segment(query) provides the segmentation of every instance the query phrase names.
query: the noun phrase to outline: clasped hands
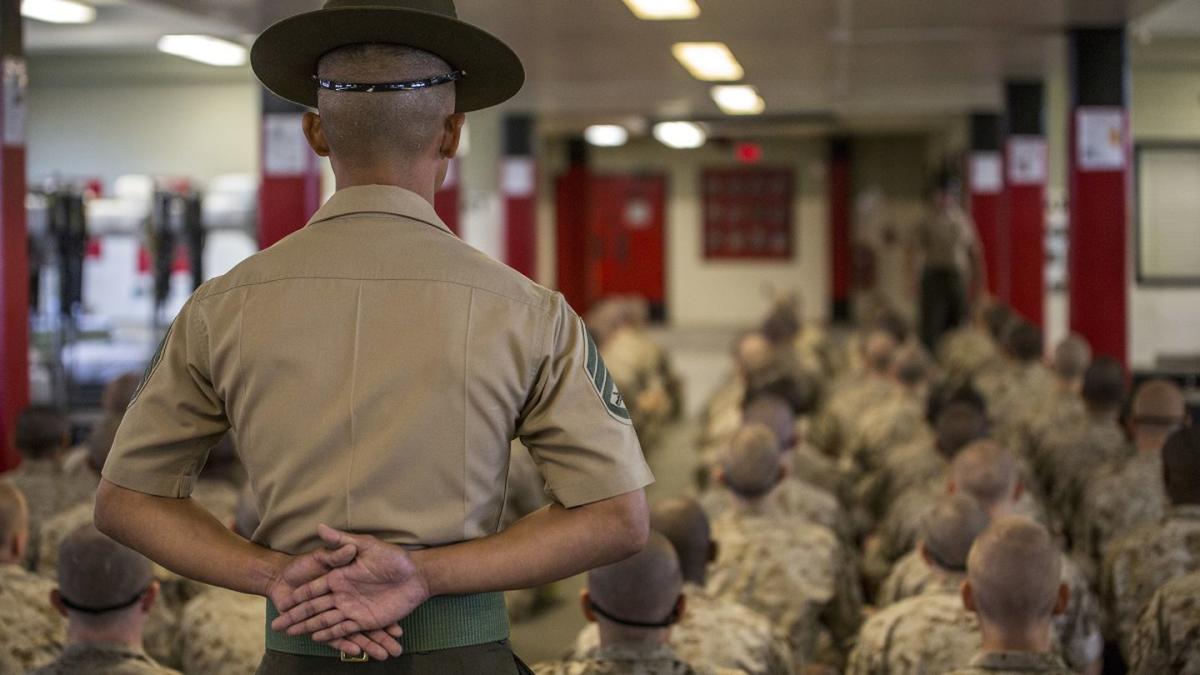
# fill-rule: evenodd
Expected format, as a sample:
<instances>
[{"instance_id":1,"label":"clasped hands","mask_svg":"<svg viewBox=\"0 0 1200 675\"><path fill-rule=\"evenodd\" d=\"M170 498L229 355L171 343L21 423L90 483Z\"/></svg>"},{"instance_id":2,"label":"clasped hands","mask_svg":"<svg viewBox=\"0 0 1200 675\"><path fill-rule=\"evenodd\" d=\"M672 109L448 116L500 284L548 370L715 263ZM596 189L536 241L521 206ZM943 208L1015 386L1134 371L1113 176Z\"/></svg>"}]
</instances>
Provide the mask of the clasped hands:
<instances>
[{"instance_id":1,"label":"clasped hands","mask_svg":"<svg viewBox=\"0 0 1200 675\"><path fill-rule=\"evenodd\" d=\"M398 623L430 597L429 586L419 566L405 549L368 536L350 534L321 524L317 531L327 548L288 559L269 584L267 594L281 614L271 624L272 629L293 636L310 635L314 641L327 644L349 656L367 655L376 661L398 656L403 652L398 639L404 634Z\"/></svg>"}]
</instances>

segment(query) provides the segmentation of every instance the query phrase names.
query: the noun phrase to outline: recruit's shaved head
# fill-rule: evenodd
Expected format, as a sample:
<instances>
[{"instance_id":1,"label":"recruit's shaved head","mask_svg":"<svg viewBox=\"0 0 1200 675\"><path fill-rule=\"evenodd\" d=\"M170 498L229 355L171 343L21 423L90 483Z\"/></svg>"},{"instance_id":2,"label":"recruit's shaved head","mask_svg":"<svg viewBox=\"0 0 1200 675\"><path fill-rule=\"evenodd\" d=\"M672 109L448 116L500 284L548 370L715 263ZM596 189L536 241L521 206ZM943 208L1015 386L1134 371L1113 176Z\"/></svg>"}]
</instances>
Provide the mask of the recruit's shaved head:
<instances>
[{"instance_id":1,"label":"recruit's shaved head","mask_svg":"<svg viewBox=\"0 0 1200 675\"><path fill-rule=\"evenodd\" d=\"M1057 604L1062 572L1062 556L1044 527L1025 517L1007 516L998 519L981 535L971 550L968 562L968 579L971 586L976 611L985 620L1007 629L1018 630L1051 617Z\"/></svg>"},{"instance_id":2,"label":"recruit's shaved head","mask_svg":"<svg viewBox=\"0 0 1200 675\"><path fill-rule=\"evenodd\" d=\"M1016 459L1012 453L992 440L980 440L967 445L953 460L951 471L952 480L958 492L974 499L988 512L1014 495L1019 478Z\"/></svg>"},{"instance_id":3,"label":"recruit's shaved head","mask_svg":"<svg viewBox=\"0 0 1200 675\"><path fill-rule=\"evenodd\" d=\"M1146 382L1139 386L1133 398L1131 409L1132 421L1139 431L1157 431L1164 434L1172 432L1187 420L1187 404L1183 393L1179 386L1173 382L1162 379L1155 379Z\"/></svg>"},{"instance_id":4,"label":"recruit's shaved head","mask_svg":"<svg viewBox=\"0 0 1200 675\"><path fill-rule=\"evenodd\" d=\"M1091 362L1092 352L1089 344L1083 337L1077 334L1072 334L1059 343L1055 351L1053 367L1055 372L1061 379L1070 380L1082 377Z\"/></svg>"},{"instance_id":5,"label":"recruit's shaved head","mask_svg":"<svg viewBox=\"0 0 1200 675\"><path fill-rule=\"evenodd\" d=\"M130 603L150 586L153 579L150 562L143 556L100 533L93 525L87 524L74 531L60 544L57 575L60 594L72 604L90 609L123 608L121 603Z\"/></svg>"},{"instance_id":6,"label":"recruit's shaved head","mask_svg":"<svg viewBox=\"0 0 1200 675\"><path fill-rule=\"evenodd\" d=\"M917 345L909 345L899 349L896 353L892 365L892 373L897 380L906 386L914 387L928 380L932 364L927 354L923 348Z\"/></svg>"},{"instance_id":7,"label":"recruit's shaved head","mask_svg":"<svg viewBox=\"0 0 1200 675\"><path fill-rule=\"evenodd\" d=\"M875 329L868 334L864 343L863 352L865 362L869 370L878 374L886 374L891 366L897 344L895 340L891 334L881 329Z\"/></svg>"},{"instance_id":8,"label":"recruit's shaved head","mask_svg":"<svg viewBox=\"0 0 1200 675\"><path fill-rule=\"evenodd\" d=\"M416 160L430 154L448 117L454 113L456 97L454 83L410 91L363 93L320 90L318 104L322 125L332 154L340 160L369 165L392 165ZM450 73L452 69L443 59L427 52L399 45L379 44L358 44L336 49L321 58L318 68L319 78L352 83L384 83L422 79Z\"/></svg>"},{"instance_id":9,"label":"recruit's shaved head","mask_svg":"<svg viewBox=\"0 0 1200 675\"><path fill-rule=\"evenodd\" d=\"M774 345L789 346L799 333L802 327L797 305L786 300L775 303L762 325L761 332Z\"/></svg>"},{"instance_id":10,"label":"recruit's shaved head","mask_svg":"<svg viewBox=\"0 0 1200 675\"><path fill-rule=\"evenodd\" d=\"M1024 321L1020 321L1011 327L1006 337L1006 348L1013 358L1022 363L1033 363L1041 357L1043 349L1043 335L1041 330L1032 324Z\"/></svg>"},{"instance_id":11,"label":"recruit's shaved head","mask_svg":"<svg viewBox=\"0 0 1200 675\"><path fill-rule=\"evenodd\" d=\"M749 424L744 426L736 433L722 458L722 466L725 484L738 496L748 499L755 499L763 497L771 491L779 481L781 472L779 443L774 433L762 424Z\"/></svg>"},{"instance_id":12,"label":"recruit's shaved head","mask_svg":"<svg viewBox=\"0 0 1200 675\"><path fill-rule=\"evenodd\" d=\"M765 427L773 433L781 451L790 447L795 443L796 425L796 419L793 407L788 401L781 397L764 393L749 400L744 409L743 416L744 425L756 425Z\"/></svg>"},{"instance_id":13,"label":"recruit's shaved head","mask_svg":"<svg viewBox=\"0 0 1200 675\"><path fill-rule=\"evenodd\" d=\"M744 376L750 377L763 372L773 365L774 353L771 343L761 332L751 331L740 336L735 345L734 356L739 372Z\"/></svg>"},{"instance_id":14,"label":"recruit's shaved head","mask_svg":"<svg viewBox=\"0 0 1200 675\"><path fill-rule=\"evenodd\" d=\"M25 498L19 487L10 480L0 480L0 547L7 547L17 536L27 532L28 524L28 506Z\"/></svg>"},{"instance_id":15,"label":"recruit's shaved head","mask_svg":"<svg viewBox=\"0 0 1200 675\"><path fill-rule=\"evenodd\" d=\"M670 542L661 534L651 531L646 545L641 552L620 562L589 571L587 585L590 599L604 611L624 620L645 623L661 622L671 613L681 595L682 581L678 558Z\"/></svg>"},{"instance_id":16,"label":"recruit's shaved head","mask_svg":"<svg viewBox=\"0 0 1200 675\"><path fill-rule=\"evenodd\" d=\"M1102 357L1095 360L1088 368L1085 373L1082 394L1085 401L1091 409L1098 411L1114 411L1119 409L1124 401L1125 393L1125 373L1120 363L1110 357Z\"/></svg>"},{"instance_id":17,"label":"recruit's shaved head","mask_svg":"<svg viewBox=\"0 0 1200 675\"><path fill-rule=\"evenodd\" d=\"M674 548L678 556L684 580L692 583L703 584L705 580L707 567L712 549L711 533L709 519L700 504L695 499L679 497L656 502L651 511L651 528L668 539Z\"/></svg>"},{"instance_id":18,"label":"recruit's shaved head","mask_svg":"<svg viewBox=\"0 0 1200 675\"><path fill-rule=\"evenodd\" d=\"M938 451L945 457L952 458L967 444L980 438L985 434L987 426L986 414L971 402L957 398L953 398L939 410L934 423Z\"/></svg>"},{"instance_id":19,"label":"recruit's shaved head","mask_svg":"<svg viewBox=\"0 0 1200 675\"><path fill-rule=\"evenodd\" d=\"M930 561L938 567L949 572L960 572L966 568L968 556L972 545L981 532L987 527L989 520L987 515L973 499L960 495L945 495L939 499L931 511L927 514L923 524L923 544Z\"/></svg>"},{"instance_id":20,"label":"recruit's shaved head","mask_svg":"<svg viewBox=\"0 0 1200 675\"><path fill-rule=\"evenodd\" d=\"M1173 504L1200 504L1200 429L1193 427L1187 427L1176 432L1168 439L1162 450L1164 475L1168 495Z\"/></svg>"}]
</instances>

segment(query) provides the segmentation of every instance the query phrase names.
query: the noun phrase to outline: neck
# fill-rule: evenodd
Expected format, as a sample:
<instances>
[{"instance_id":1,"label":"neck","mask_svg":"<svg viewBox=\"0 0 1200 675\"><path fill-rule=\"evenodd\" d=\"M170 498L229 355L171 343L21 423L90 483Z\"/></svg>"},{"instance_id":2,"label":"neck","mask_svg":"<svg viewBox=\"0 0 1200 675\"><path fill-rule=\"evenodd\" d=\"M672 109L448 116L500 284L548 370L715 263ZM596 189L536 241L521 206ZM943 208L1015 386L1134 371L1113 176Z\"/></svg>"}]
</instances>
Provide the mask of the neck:
<instances>
[{"instance_id":1,"label":"neck","mask_svg":"<svg viewBox=\"0 0 1200 675\"><path fill-rule=\"evenodd\" d=\"M1154 433L1135 433L1134 443L1138 454L1155 454L1160 452L1167 439L1165 435Z\"/></svg>"},{"instance_id":2,"label":"neck","mask_svg":"<svg viewBox=\"0 0 1200 675\"><path fill-rule=\"evenodd\" d=\"M1092 421L1097 422L1106 423L1104 422L1114 423L1119 419L1119 410L1100 409L1088 407L1088 416Z\"/></svg>"},{"instance_id":3,"label":"neck","mask_svg":"<svg viewBox=\"0 0 1200 675\"><path fill-rule=\"evenodd\" d=\"M1029 626L1016 629L1002 627L979 617L983 639L982 651L989 652L1013 651L1017 652L1044 653L1051 652L1051 624L1049 620L1039 621Z\"/></svg>"},{"instance_id":4,"label":"neck","mask_svg":"<svg viewBox=\"0 0 1200 675\"><path fill-rule=\"evenodd\" d=\"M144 618L140 613L118 618L110 622L99 623L92 625L85 621L72 617L68 624L67 638L68 644L74 645L89 644L107 644L123 646L138 650L143 649L142 634Z\"/></svg>"},{"instance_id":5,"label":"neck","mask_svg":"<svg viewBox=\"0 0 1200 675\"><path fill-rule=\"evenodd\" d=\"M670 628L652 629L645 629L620 626L602 619L598 622L600 633L601 645L605 647L619 645L656 646L667 644L670 632Z\"/></svg>"},{"instance_id":6,"label":"neck","mask_svg":"<svg viewBox=\"0 0 1200 675\"><path fill-rule=\"evenodd\" d=\"M438 168L425 162L402 167L382 166L352 167L344 166L340 162L335 164L336 190L359 186L374 185L393 186L403 188L419 195L432 205L438 182Z\"/></svg>"}]
</instances>

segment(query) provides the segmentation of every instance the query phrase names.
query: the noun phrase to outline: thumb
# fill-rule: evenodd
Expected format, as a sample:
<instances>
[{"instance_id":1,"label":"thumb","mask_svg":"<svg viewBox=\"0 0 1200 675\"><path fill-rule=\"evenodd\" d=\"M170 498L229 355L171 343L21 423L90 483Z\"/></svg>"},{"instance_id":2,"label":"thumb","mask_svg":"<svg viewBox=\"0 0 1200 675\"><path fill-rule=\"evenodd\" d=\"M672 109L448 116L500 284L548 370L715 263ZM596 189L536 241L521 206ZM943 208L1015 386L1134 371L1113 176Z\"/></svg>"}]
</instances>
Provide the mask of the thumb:
<instances>
[{"instance_id":1,"label":"thumb","mask_svg":"<svg viewBox=\"0 0 1200 675\"><path fill-rule=\"evenodd\" d=\"M328 548L336 548L348 545L352 545L356 544L355 538L348 533L344 532L323 524L318 524L318 534L325 543Z\"/></svg>"},{"instance_id":2,"label":"thumb","mask_svg":"<svg viewBox=\"0 0 1200 675\"><path fill-rule=\"evenodd\" d=\"M351 564L357 555L358 551L356 546L352 544L347 544L334 550L328 549L316 551L315 556L320 563L327 568L336 568Z\"/></svg>"}]
</instances>

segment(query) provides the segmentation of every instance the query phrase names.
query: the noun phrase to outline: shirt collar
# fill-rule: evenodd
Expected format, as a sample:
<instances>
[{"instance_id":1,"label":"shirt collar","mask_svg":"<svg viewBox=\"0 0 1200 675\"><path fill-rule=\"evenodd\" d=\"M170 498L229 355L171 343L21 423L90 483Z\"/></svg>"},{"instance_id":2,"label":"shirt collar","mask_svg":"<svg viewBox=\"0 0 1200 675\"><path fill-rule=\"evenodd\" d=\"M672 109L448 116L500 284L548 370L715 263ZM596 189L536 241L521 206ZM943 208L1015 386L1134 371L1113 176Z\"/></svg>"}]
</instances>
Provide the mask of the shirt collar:
<instances>
[{"instance_id":1,"label":"shirt collar","mask_svg":"<svg viewBox=\"0 0 1200 675\"><path fill-rule=\"evenodd\" d=\"M88 643L76 643L67 645L63 652L63 658L76 658L84 655L95 654L103 654L125 659L142 660L148 660L145 652L126 645L111 643L90 642Z\"/></svg>"},{"instance_id":2,"label":"shirt collar","mask_svg":"<svg viewBox=\"0 0 1200 675\"><path fill-rule=\"evenodd\" d=\"M1181 504L1170 507L1169 517L1173 518L1194 519L1200 519L1200 504Z\"/></svg>"},{"instance_id":3,"label":"shirt collar","mask_svg":"<svg viewBox=\"0 0 1200 675\"><path fill-rule=\"evenodd\" d=\"M668 645L623 643L614 645L602 646L595 652L594 659L600 661L631 662L658 661L666 661L677 660L676 652Z\"/></svg>"},{"instance_id":4,"label":"shirt collar","mask_svg":"<svg viewBox=\"0 0 1200 675\"><path fill-rule=\"evenodd\" d=\"M311 225L349 215L374 213L393 215L424 223L453 235L449 228L436 213L432 205L414 192L395 186L373 185L366 185L345 188L336 192L314 215L307 224Z\"/></svg>"},{"instance_id":5,"label":"shirt collar","mask_svg":"<svg viewBox=\"0 0 1200 675\"><path fill-rule=\"evenodd\" d=\"M1054 672L1066 670L1066 667L1056 655L1045 653L1002 651L980 653L974 657L970 665L981 670L1032 672Z\"/></svg>"}]
</instances>

